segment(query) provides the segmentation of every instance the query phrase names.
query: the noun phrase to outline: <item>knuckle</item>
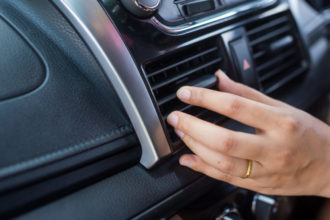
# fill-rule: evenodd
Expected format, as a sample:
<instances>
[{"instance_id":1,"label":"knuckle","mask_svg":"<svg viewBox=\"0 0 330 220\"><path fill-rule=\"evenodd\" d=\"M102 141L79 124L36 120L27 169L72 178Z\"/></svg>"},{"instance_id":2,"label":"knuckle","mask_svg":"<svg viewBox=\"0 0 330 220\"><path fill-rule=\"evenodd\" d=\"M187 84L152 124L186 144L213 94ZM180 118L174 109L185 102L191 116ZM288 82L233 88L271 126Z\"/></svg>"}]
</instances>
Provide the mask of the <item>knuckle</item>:
<instances>
[{"instance_id":1,"label":"knuckle","mask_svg":"<svg viewBox=\"0 0 330 220\"><path fill-rule=\"evenodd\" d=\"M293 156L293 153L291 151L287 150L282 150L281 153L279 153L277 161L278 161L278 167L280 170L285 169L286 169L292 160Z\"/></svg>"},{"instance_id":2,"label":"knuckle","mask_svg":"<svg viewBox=\"0 0 330 220\"><path fill-rule=\"evenodd\" d=\"M183 142L190 148L194 148L194 144L193 140L186 135L182 137Z\"/></svg>"},{"instance_id":3,"label":"knuckle","mask_svg":"<svg viewBox=\"0 0 330 220\"><path fill-rule=\"evenodd\" d=\"M222 139L222 147L221 145L223 153L228 153L226 154L230 153L235 146L236 142L233 134L229 134L225 135Z\"/></svg>"},{"instance_id":4,"label":"knuckle","mask_svg":"<svg viewBox=\"0 0 330 220\"><path fill-rule=\"evenodd\" d=\"M203 102L205 95L205 90L200 88L196 89L194 89L194 92L192 94L192 99L194 103L199 103Z\"/></svg>"},{"instance_id":5,"label":"knuckle","mask_svg":"<svg viewBox=\"0 0 330 220\"><path fill-rule=\"evenodd\" d=\"M231 115L237 115L240 111L242 106L240 101L237 97L233 97L235 98L232 98L232 100L228 102L227 109L228 113Z\"/></svg>"},{"instance_id":6,"label":"knuckle","mask_svg":"<svg viewBox=\"0 0 330 220\"><path fill-rule=\"evenodd\" d=\"M221 163L221 170L224 170L222 171L226 173L230 173L232 172L234 168L234 164L228 161L225 161Z\"/></svg>"},{"instance_id":7,"label":"knuckle","mask_svg":"<svg viewBox=\"0 0 330 220\"><path fill-rule=\"evenodd\" d=\"M190 121L185 115L178 113L178 122L177 127L179 130L186 131L189 127Z\"/></svg>"},{"instance_id":8,"label":"knuckle","mask_svg":"<svg viewBox=\"0 0 330 220\"><path fill-rule=\"evenodd\" d=\"M281 121L281 127L286 131L291 133L296 132L299 128L299 123L295 117L291 115L286 115L288 116L283 117Z\"/></svg>"}]
</instances>

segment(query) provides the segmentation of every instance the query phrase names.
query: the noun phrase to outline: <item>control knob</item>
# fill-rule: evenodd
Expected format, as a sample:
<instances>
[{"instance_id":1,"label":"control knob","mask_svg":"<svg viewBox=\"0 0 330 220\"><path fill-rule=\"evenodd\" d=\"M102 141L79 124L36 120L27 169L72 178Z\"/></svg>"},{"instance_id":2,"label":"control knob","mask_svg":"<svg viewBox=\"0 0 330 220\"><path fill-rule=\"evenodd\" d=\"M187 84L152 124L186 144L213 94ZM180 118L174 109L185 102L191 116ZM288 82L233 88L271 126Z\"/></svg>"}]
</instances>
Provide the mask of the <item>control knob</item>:
<instances>
[{"instance_id":1,"label":"control knob","mask_svg":"<svg viewBox=\"0 0 330 220\"><path fill-rule=\"evenodd\" d=\"M134 15L141 18L147 18L152 16L157 10L161 2L161 0L121 0L121 2L126 9Z\"/></svg>"}]
</instances>

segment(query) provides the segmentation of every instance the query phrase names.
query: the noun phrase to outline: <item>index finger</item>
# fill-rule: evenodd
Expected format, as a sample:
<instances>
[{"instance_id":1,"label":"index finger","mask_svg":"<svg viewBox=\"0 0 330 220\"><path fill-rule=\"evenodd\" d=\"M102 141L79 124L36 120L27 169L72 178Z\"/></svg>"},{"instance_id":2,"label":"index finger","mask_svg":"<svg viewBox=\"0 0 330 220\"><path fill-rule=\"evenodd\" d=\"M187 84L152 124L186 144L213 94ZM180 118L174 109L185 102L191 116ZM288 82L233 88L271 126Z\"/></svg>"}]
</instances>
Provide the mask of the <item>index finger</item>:
<instances>
[{"instance_id":1,"label":"index finger","mask_svg":"<svg viewBox=\"0 0 330 220\"><path fill-rule=\"evenodd\" d=\"M177 95L180 100L186 103L202 107L226 116L233 119L250 126L263 130L271 127L276 124L277 119L278 121L279 114L275 107L261 103L241 97L236 95L213 90L202 88L185 86L178 90Z\"/></svg>"}]
</instances>

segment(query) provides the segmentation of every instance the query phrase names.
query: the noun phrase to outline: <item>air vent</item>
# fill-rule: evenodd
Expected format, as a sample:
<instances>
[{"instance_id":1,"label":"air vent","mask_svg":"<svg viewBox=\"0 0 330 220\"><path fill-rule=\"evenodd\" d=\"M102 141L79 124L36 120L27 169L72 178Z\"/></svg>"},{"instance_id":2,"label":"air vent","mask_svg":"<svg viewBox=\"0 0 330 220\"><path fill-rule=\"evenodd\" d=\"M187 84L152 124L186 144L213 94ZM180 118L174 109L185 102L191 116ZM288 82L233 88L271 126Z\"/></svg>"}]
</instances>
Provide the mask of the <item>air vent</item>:
<instances>
[{"instance_id":1,"label":"air vent","mask_svg":"<svg viewBox=\"0 0 330 220\"><path fill-rule=\"evenodd\" d=\"M256 68L256 71L259 77L259 83L263 91L269 94L280 88L292 80L306 72L307 64L299 38L297 35L298 31L292 20L291 15L287 13L282 13L282 14L270 17L259 21L253 22L247 25L246 28L252 50Z\"/></svg>"},{"instance_id":2,"label":"air vent","mask_svg":"<svg viewBox=\"0 0 330 220\"><path fill-rule=\"evenodd\" d=\"M223 67L223 59L219 47L218 42L220 42L218 38L213 38L161 57L155 60L146 63L144 69L149 83L156 101L170 140L172 148L175 150L181 145L179 140L175 134L172 128L165 123L167 115L175 110L180 110L212 122L217 122L222 118L219 116L212 112L200 108L185 104L179 101L176 96L176 92L182 85L190 85L212 89L216 87L217 80L213 73L218 69Z\"/></svg>"}]
</instances>

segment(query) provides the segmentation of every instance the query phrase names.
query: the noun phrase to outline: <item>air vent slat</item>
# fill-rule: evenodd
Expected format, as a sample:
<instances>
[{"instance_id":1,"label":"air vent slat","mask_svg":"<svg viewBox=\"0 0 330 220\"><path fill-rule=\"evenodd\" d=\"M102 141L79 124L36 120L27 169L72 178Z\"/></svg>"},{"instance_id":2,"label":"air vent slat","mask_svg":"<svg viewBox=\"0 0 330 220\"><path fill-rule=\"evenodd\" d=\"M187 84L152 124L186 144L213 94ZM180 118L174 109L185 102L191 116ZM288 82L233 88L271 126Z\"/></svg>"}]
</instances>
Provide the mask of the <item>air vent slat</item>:
<instances>
[{"instance_id":1,"label":"air vent slat","mask_svg":"<svg viewBox=\"0 0 330 220\"><path fill-rule=\"evenodd\" d=\"M185 106L179 109L175 109L178 111L185 112L185 113L194 115L196 117L206 117L205 115L211 114L211 112L209 110L194 106L190 105L185 105ZM167 114L162 117L165 122L169 114ZM220 114L214 113L217 114L217 117L221 118Z\"/></svg>"},{"instance_id":2,"label":"air vent slat","mask_svg":"<svg viewBox=\"0 0 330 220\"><path fill-rule=\"evenodd\" d=\"M299 36L296 34L298 33L290 12L284 12L279 14L267 17L266 18L249 23L245 26L252 51L252 56L254 60L256 71L259 77L259 84L265 93L272 93L286 84L298 76L306 72L307 68L307 62L304 56L304 51L301 45Z\"/></svg>"},{"instance_id":3,"label":"air vent slat","mask_svg":"<svg viewBox=\"0 0 330 220\"><path fill-rule=\"evenodd\" d=\"M219 63L222 61L222 58L215 58L215 59L208 62L204 64L193 69L187 71L175 77L167 79L164 81L152 87L153 90L157 89L161 87L163 87L169 84L179 80L188 76L198 71L205 69L205 68L214 64Z\"/></svg>"},{"instance_id":4,"label":"air vent slat","mask_svg":"<svg viewBox=\"0 0 330 220\"><path fill-rule=\"evenodd\" d=\"M180 108L176 108L175 110L183 112L187 112L188 110L189 109L193 106L191 105L185 105ZM165 122L167 118L169 114L170 113L167 113L162 117Z\"/></svg>"},{"instance_id":5,"label":"air vent slat","mask_svg":"<svg viewBox=\"0 0 330 220\"><path fill-rule=\"evenodd\" d=\"M183 103L176 96L176 91L182 86L187 85L215 89L217 82L217 78L214 74L215 71L219 69L223 69L223 58L219 46L220 39L216 38L212 38L201 42L178 50L172 53L164 55L157 59L146 63L144 69L146 76L155 98L155 102L158 106L160 114L165 126L164 127L168 135L172 148L176 148L183 145L182 144L170 125L166 125L166 118L172 111L176 110L188 113L198 117L208 115L211 122L217 121L213 114L208 114L210 111L194 106ZM172 149L175 151L178 149Z\"/></svg>"},{"instance_id":6,"label":"air vent slat","mask_svg":"<svg viewBox=\"0 0 330 220\"><path fill-rule=\"evenodd\" d=\"M178 109L178 111L187 112L190 108L194 107L191 105L187 105L182 108Z\"/></svg>"},{"instance_id":7,"label":"air vent slat","mask_svg":"<svg viewBox=\"0 0 330 220\"><path fill-rule=\"evenodd\" d=\"M156 75L169 70L183 64L191 61L197 58L202 56L213 52L217 50L219 48L215 47L213 47L205 51L199 53L193 56L189 57L185 59L170 65L160 69L152 73L148 74L148 77L152 77Z\"/></svg>"},{"instance_id":8,"label":"air vent slat","mask_svg":"<svg viewBox=\"0 0 330 220\"><path fill-rule=\"evenodd\" d=\"M260 51L254 54L253 55L253 59L258 59L265 55L267 52L263 50L264 51Z\"/></svg>"},{"instance_id":9,"label":"air vent slat","mask_svg":"<svg viewBox=\"0 0 330 220\"><path fill-rule=\"evenodd\" d=\"M175 99L176 99L176 94L172 94L163 98L158 101L158 105L160 106L169 102Z\"/></svg>"},{"instance_id":10,"label":"air vent slat","mask_svg":"<svg viewBox=\"0 0 330 220\"><path fill-rule=\"evenodd\" d=\"M285 16L286 17L281 17L271 21L272 22L266 23L255 28L248 31L247 34L248 35L250 36L256 34L256 33L264 31L268 29L273 28L278 25L283 23L288 22L289 18Z\"/></svg>"},{"instance_id":11,"label":"air vent slat","mask_svg":"<svg viewBox=\"0 0 330 220\"><path fill-rule=\"evenodd\" d=\"M286 69L296 64L297 64L298 60L294 58L293 60L289 60L284 63L283 64L276 67L266 74L260 77L260 81L264 81L280 73Z\"/></svg>"},{"instance_id":12,"label":"air vent slat","mask_svg":"<svg viewBox=\"0 0 330 220\"><path fill-rule=\"evenodd\" d=\"M170 113L171 111L178 110L183 111L185 106L185 104L184 104L177 99L175 92L169 95L163 99L161 99L158 103L162 113L166 115ZM217 78L216 76L212 74L213 75L208 74L200 77L187 83L186 85L205 88L210 88L215 87L217 82Z\"/></svg>"},{"instance_id":13,"label":"air vent slat","mask_svg":"<svg viewBox=\"0 0 330 220\"><path fill-rule=\"evenodd\" d=\"M293 55L297 51L293 48L281 53L275 54L275 56L270 59L266 61L262 64L257 67L256 69L259 74L261 72L268 68L272 67L277 64L279 64L289 57Z\"/></svg>"},{"instance_id":14,"label":"air vent slat","mask_svg":"<svg viewBox=\"0 0 330 220\"><path fill-rule=\"evenodd\" d=\"M304 65L297 69L291 73L291 74L286 77L282 78L283 79L278 80L276 84L271 84L271 86L268 86L266 90L264 91L267 93L271 93L275 91L283 86L287 83L299 76L305 72L307 67Z\"/></svg>"},{"instance_id":15,"label":"air vent slat","mask_svg":"<svg viewBox=\"0 0 330 220\"><path fill-rule=\"evenodd\" d=\"M192 81L187 83L186 85L198 87L209 88L213 87L216 85L217 79L214 75L206 75L208 76L203 76L196 79ZM176 99L176 93L173 93L163 98L158 101L158 105L161 106L175 99Z\"/></svg>"},{"instance_id":16,"label":"air vent slat","mask_svg":"<svg viewBox=\"0 0 330 220\"><path fill-rule=\"evenodd\" d=\"M282 27L276 30L264 35L261 37L254 39L256 40L251 41L251 46L254 46L262 42L269 40L273 38L275 38L275 37L290 31L291 27L288 25L283 27Z\"/></svg>"}]
</instances>

